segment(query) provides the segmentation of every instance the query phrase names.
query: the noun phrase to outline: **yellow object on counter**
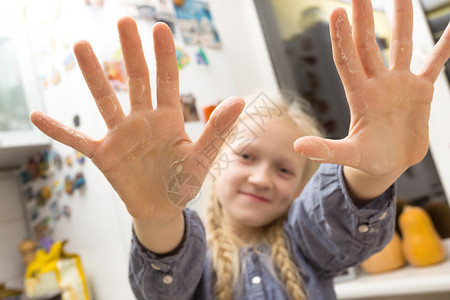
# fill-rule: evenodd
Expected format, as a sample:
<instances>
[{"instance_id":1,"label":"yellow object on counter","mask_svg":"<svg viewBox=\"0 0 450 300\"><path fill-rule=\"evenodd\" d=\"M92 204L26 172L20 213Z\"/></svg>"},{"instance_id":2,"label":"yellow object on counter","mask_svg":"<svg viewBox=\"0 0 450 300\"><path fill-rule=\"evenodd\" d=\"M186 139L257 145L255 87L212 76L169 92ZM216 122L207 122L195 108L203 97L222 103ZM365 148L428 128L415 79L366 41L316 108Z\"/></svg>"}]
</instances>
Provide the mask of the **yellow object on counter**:
<instances>
[{"instance_id":1,"label":"yellow object on counter","mask_svg":"<svg viewBox=\"0 0 450 300\"><path fill-rule=\"evenodd\" d=\"M405 257L408 263L414 266L428 266L442 262L446 256L445 249L440 237L435 228L430 217L423 208L414 206L406 206L399 217L399 225L403 238L403 249Z\"/></svg>"},{"instance_id":2,"label":"yellow object on counter","mask_svg":"<svg viewBox=\"0 0 450 300\"><path fill-rule=\"evenodd\" d=\"M25 277L25 292L28 298L33 298L42 297L51 294L60 293L63 300L90 300L85 277L82 267L80 257L75 254L68 254L64 252L63 247L67 241L59 241L54 243L48 253L41 249L37 251L35 259L27 266Z\"/></svg>"},{"instance_id":3,"label":"yellow object on counter","mask_svg":"<svg viewBox=\"0 0 450 300\"><path fill-rule=\"evenodd\" d=\"M399 268L405 265L405 260L402 248L402 243L400 238L397 232L395 232L391 242L386 245L384 249L379 252L374 254L361 264L362 269L368 273L373 274L385 272L394 270Z\"/></svg>"}]
</instances>

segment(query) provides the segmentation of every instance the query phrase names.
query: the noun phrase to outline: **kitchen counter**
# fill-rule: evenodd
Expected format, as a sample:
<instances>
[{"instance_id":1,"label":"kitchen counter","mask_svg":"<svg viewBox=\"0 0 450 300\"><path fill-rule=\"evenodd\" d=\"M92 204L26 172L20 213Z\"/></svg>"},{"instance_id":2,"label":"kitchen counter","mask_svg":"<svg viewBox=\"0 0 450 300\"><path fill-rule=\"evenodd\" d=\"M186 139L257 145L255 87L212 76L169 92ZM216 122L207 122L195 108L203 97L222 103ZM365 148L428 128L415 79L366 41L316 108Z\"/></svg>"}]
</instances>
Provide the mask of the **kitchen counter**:
<instances>
[{"instance_id":1,"label":"kitchen counter","mask_svg":"<svg viewBox=\"0 0 450 300\"><path fill-rule=\"evenodd\" d=\"M394 271L378 274L369 274L361 272L355 279L336 283L335 288L338 299L350 299L376 297L385 296L404 295L450 292L450 239L443 239L447 254L446 260L442 263L426 267L415 267L408 265L400 269Z\"/></svg>"}]
</instances>

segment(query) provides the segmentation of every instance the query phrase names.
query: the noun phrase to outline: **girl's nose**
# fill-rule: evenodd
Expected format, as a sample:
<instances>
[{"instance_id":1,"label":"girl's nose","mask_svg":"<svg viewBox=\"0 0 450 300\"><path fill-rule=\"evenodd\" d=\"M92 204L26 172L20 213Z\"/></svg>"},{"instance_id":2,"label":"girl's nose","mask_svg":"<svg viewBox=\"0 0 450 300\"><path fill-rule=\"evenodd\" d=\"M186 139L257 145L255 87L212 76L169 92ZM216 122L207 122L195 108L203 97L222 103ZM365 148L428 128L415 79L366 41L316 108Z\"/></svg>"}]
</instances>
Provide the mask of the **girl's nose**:
<instances>
[{"instance_id":1,"label":"girl's nose","mask_svg":"<svg viewBox=\"0 0 450 300\"><path fill-rule=\"evenodd\" d=\"M259 164L254 168L248 178L248 182L249 182L260 188L269 188L273 185L270 166L267 164Z\"/></svg>"}]
</instances>

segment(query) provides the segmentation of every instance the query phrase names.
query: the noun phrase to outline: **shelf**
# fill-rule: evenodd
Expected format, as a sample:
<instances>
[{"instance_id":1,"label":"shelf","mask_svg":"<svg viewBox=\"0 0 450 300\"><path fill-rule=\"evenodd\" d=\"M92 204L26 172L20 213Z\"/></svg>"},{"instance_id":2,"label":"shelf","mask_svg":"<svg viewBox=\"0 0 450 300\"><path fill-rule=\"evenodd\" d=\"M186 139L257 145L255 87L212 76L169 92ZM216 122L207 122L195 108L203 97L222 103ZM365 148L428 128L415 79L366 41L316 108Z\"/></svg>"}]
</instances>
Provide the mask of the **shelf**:
<instances>
[{"instance_id":1,"label":"shelf","mask_svg":"<svg viewBox=\"0 0 450 300\"><path fill-rule=\"evenodd\" d=\"M45 149L49 148L50 144L50 140L45 140L31 144L24 145L18 146L4 147L0 147L0 170L5 169L19 168L26 162L28 158Z\"/></svg>"},{"instance_id":2,"label":"shelf","mask_svg":"<svg viewBox=\"0 0 450 300\"><path fill-rule=\"evenodd\" d=\"M359 274L355 279L347 281L341 282L335 284L335 289L338 299L349 299L401 295L444 292L450 292L450 239L445 239L444 243L447 253L447 259L442 263L427 267L413 267L409 265L395 271L379 274L371 275L364 273Z\"/></svg>"}]
</instances>

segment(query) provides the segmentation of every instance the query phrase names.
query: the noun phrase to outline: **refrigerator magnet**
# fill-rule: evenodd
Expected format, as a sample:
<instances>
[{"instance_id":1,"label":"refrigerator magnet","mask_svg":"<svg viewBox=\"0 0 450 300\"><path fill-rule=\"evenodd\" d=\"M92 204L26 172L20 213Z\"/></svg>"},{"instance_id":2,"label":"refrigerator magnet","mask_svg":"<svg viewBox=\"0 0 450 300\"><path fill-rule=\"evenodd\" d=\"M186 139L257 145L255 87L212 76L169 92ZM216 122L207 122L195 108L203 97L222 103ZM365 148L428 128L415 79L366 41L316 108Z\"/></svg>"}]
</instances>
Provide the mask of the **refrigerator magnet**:
<instances>
[{"instance_id":1,"label":"refrigerator magnet","mask_svg":"<svg viewBox=\"0 0 450 300\"><path fill-rule=\"evenodd\" d=\"M79 115L75 115L73 119L73 123L75 127L79 127L80 125L80 117Z\"/></svg>"},{"instance_id":2,"label":"refrigerator magnet","mask_svg":"<svg viewBox=\"0 0 450 300\"><path fill-rule=\"evenodd\" d=\"M67 156L65 160L65 161L67 165L67 166L71 167L73 163L72 162L72 158L69 156Z\"/></svg>"},{"instance_id":3,"label":"refrigerator magnet","mask_svg":"<svg viewBox=\"0 0 450 300\"><path fill-rule=\"evenodd\" d=\"M52 220L58 221L60 219L61 215L57 201L53 201L50 205L50 209L51 217L54 219Z\"/></svg>"},{"instance_id":4,"label":"refrigerator magnet","mask_svg":"<svg viewBox=\"0 0 450 300\"><path fill-rule=\"evenodd\" d=\"M67 194L71 195L73 192L73 185L72 180L70 176L66 176L65 181L65 190Z\"/></svg>"},{"instance_id":5,"label":"refrigerator magnet","mask_svg":"<svg viewBox=\"0 0 450 300\"><path fill-rule=\"evenodd\" d=\"M176 52L177 61L178 65L178 69L181 70L187 65L189 64L190 60L189 56L188 55L181 47L177 46L176 48L175 46Z\"/></svg>"},{"instance_id":6,"label":"refrigerator magnet","mask_svg":"<svg viewBox=\"0 0 450 300\"><path fill-rule=\"evenodd\" d=\"M74 178L72 189L75 190L80 188L85 185L85 179L83 173L79 172L78 174L77 172L75 179Z\"/></svg>"},{"instance_id":7,"label":"refrigerator magnet","mask_svg":"<svg viewBox=\"0 0 450 300\"><path fill-rule=\"evenodd\" d=\"M57 180L54 180L52 185L53 191L55 194L60 195L61 195L61 194L63 190L63 186L60 180L56 179Z\"/></svg>"},{"instance_id":8,"label":"refrigerator magnet","mask_svg":"<svg viewBox=\"0 0 450 300\"><path fill-rule=\"evenodd\" d=\"M71 210L69 206L68 205L64 205L62 209L62 213L66 218L70 218L71 216Z\"/></svg>"},{"instance_id":9,"label":"refrigerator magnet","mask_svg":"<svg viewBox=\"0 0 450 300\"><path fill-rule=\"evenodd\" d=\"M63 169L62 168L62 159L58 152L53 152L53 156L52 154L53 159L53 163L55 167L59 170Z\"/></svg>"},{"instance_id":10,"label":"refrigerator magnet","mask_svg":"<svg viewBox=\"0 0 450 300\"><path fill-rule=\"evenodd\" d=\"M208 105L210 106L203 107L203 111L205 122L206 123L209 119L212 113L217 106L215 105Z\"/></svg>"},{"instance_id":11,"label":"refrigerator magnet","mask_svg":"<svg viewBox=\"0 0 450 300\"><path fill-rule=\"evenodd\" d=\"M76 159L78 163L82 165L83 163L84 165L85 159L85 155L84 155L80 152L77 151L75 154Z\"/></svg>"},{"instance_id":12,"label":"refrigerator magnet","mask_svg":"<svg viewBox=\"0 0 450 300\"><path fill-rule=\"evenodd\" d=\"M197 53L196 54L196 61L198 65L208 65L208 60L205 53L202 48L203 47L199 47L199 49Z\"/></svg>"},{"instance_id":13,"label":"refrigerator magnet","mask_svg":"<svg viewBox=\"0 0 450 300\"><path fill-rule=\"evenodd\" d=\"M184 120L186 122L199 121L199 117L196 106L196 101L195 97L191 94L183 94L185 95L180 95L180 102L183 114Z\"/></svg>"},{"instance_id":14,"label":"refrigerator magnet","mask_svg":"<svg viewBox=\"0 0 450 300\"><path fill-rule=\"evenodd\" d=\"M50 199L52 194L52 190L50 186L47 185L42 188L40 192L43 198L46 200Z\"/></svg>"},{"instance_id":15,"label":"refrigerator magnet","mask_svg":"<svg viewBox=\"0 0 450 300\"><path fill-rule=\"evenodd\" d=\"M29 214L31 221L36 221L39 217L39 210L37 205L35 203L29 210Z\"/></svg>"}]
</instances>

